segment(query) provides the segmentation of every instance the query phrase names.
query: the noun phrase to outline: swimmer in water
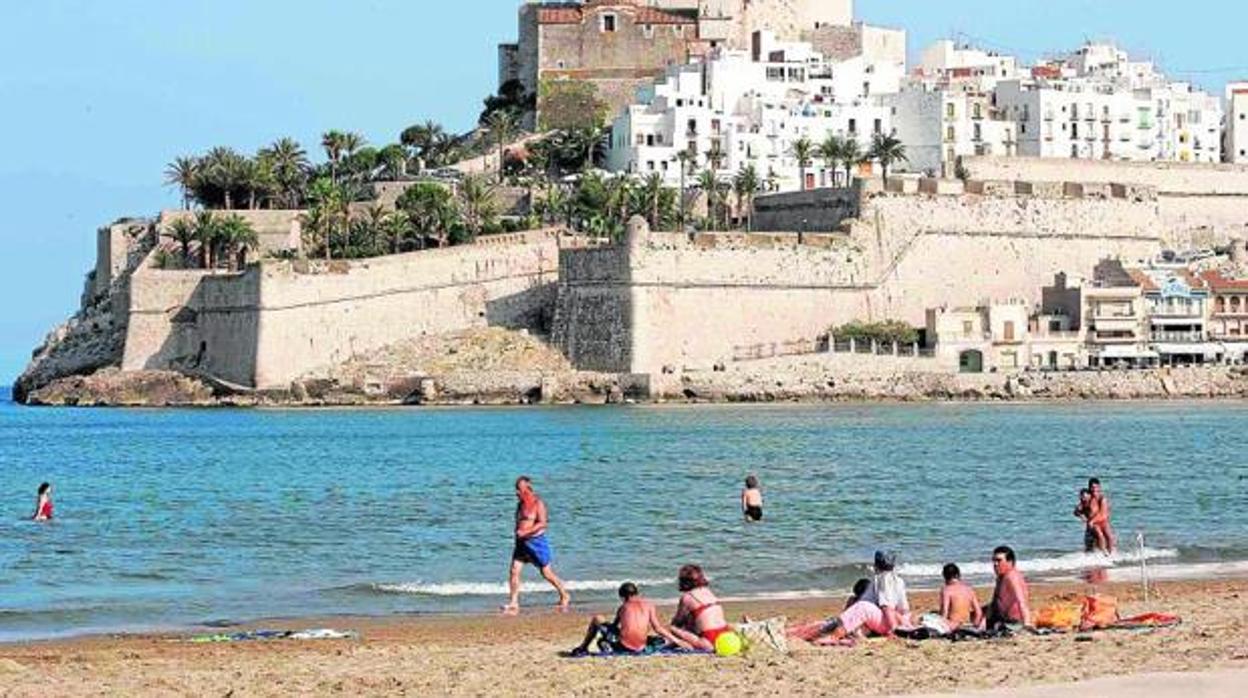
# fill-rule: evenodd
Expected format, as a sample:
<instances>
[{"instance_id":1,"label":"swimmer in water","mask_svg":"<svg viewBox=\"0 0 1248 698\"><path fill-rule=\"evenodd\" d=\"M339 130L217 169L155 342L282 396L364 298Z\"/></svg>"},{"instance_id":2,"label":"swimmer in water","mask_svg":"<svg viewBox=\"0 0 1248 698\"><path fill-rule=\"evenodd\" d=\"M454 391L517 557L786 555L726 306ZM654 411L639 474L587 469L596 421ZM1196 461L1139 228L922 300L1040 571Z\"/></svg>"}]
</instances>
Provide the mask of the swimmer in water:
<instances>
[{"instance_id":1,"label":"swimmer in water","mask_svg":"<svg viewBox=\"0 0 1248 698\"><path fill-rule=\"evenodd\" d=\"M741 494L741 505L743 514L747 522L756 522L761 521L763 515L762 506L762 495L758 478L751 474L745 480L745 486Z\"/></svg>"},{"instance_id":2,"label":"swimmer in water","mask_svg":"<svg viewBox=\"0 0 1248 698\"><path fill-rule=\"evenodd\" d=\"M37 501L35 511L31 518L35 521L48 521L52 519L54 507L51 499L52 487L50 483L44 482L39 487L37 493Z\"/></svg>"}]
</instances>

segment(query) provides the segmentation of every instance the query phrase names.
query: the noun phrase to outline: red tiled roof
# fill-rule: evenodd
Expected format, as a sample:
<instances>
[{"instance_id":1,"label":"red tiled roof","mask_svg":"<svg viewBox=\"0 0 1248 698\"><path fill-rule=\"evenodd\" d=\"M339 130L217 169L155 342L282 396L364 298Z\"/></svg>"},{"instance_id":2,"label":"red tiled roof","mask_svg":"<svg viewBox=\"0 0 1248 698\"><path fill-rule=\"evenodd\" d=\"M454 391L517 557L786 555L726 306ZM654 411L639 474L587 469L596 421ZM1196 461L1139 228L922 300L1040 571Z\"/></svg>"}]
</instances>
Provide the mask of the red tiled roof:
<instances>
[{"instance_id":1,"label":"red tiled roof","mask_svg":"<svg viewBox=\"0 0 1248 698\"><path fill-rule=\"evenodd\" d=\"M1150 276L1141 270L1137 269L1130 269L1126 271L1134 283L1142 288L1147 292L1160 290Z\"/></svg>"},{"instance_id":2,"label":"red tiled roof","mask_svg":"<svg viewBox=\"0 0 1248 698\"><path fill-rule=\"evenodd\" d=\"M1239 291L1248 291L1248 279L1233 279L1225 277L1219 271L1213 270L1202 273L1202 279L1215 291L1226 291L1230 290Z\"/></svg>"}]
</instances>

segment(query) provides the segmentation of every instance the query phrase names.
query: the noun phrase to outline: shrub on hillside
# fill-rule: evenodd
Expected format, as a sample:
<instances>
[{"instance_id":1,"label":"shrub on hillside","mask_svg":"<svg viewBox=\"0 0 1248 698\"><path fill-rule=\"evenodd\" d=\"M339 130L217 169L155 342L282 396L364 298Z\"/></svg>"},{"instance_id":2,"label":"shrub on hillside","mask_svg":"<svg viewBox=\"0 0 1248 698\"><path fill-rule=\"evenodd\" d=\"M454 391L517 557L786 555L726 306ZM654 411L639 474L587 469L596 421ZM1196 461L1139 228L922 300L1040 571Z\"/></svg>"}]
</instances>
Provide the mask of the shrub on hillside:
<instances>
[{"instance_id":1,"label":"shrub on hillside","mask_svg":"<svg viewBox=\"0 0 1248 698\"><path fill-rule=\"evenodd\" d=\"M919 331L905 322L894 320L887 320L878 322L866 322L854 321L831 329L832 336L838 341L852 339L859 341L868 341L875 340L882 344L890 344L894 342L905 345L919 342Z\"/></svg>"}]
</instances>

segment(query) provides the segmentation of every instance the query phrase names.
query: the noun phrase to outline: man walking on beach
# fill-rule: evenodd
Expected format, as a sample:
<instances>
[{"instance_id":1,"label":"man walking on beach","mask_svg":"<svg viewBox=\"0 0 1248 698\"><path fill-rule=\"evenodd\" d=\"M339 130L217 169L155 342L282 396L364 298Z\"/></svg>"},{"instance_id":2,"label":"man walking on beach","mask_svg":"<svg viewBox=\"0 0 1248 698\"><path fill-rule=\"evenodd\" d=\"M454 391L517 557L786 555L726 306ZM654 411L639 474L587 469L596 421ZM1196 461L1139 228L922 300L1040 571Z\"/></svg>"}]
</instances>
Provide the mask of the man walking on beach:
<instances>
[{"instance_id":1,"label":"man walking on beach","mask_svg":"<svg viewBox=\"0 0 1248 698\"><path fill-rule=\"evenodd\" d=\"M522 475L516 480L515 491L518 500L515 517L515 537L509 579L509 600L502 610L504 614L513 615L519 613L519 600L521 573L525 564L530 563L537 567L542 575L555 589L559 595L558 610L567 610L570 605L570 596L551 566L553 554L546 536L548 517L546 505L533 489L531 479Z\"/></svg>"},{"instance_id":2,"label":"man walking on beach","mask_svg":"<svg viewBox=\"0 0 1248 698\"><path fill-rule=\"evenodd\" d=\"M1020 624L1029 627L1032 623L1028 586L1021 572L1017 569L1015 552L1008 546L999 546L993 551L992 564L997 578L991 602L985 611L987 627L991 629L1008 624Z\"/></svg>"}]
</instances>

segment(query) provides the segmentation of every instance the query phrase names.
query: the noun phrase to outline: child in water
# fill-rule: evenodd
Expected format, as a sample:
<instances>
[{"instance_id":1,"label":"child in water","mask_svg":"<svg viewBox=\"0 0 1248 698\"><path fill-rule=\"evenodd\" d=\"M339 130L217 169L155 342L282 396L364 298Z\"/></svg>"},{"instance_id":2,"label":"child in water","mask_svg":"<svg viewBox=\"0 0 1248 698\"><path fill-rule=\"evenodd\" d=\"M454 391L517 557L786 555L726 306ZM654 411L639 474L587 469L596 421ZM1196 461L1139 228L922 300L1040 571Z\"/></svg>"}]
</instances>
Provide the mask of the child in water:
<instances>
[{"instance_id":1,"label":"child in water","mask_svg":"<svg viewBox=\"0 0 1248 698\"><path fill-rule=\"evenodd\" d=\"M1078 502L1073 514L1084 522L1085 526L1084 542L1085 544L1085 552L1092 552L1095 548L1097 544L1096 532L1090 522L1092 515L1092 503L1090 490L1085 488L1080 490Z\"/></svg>"},{"instance_id":2,"label":"child in water","mask_svg":"<svg viewBox=\"0 0 1248 698\"><path fill-rule=\"evenodd\" d=\"M51 498L51 487L50 483L44 482L38 488L36 508L32 518L35 521L47 521L53 519L53 504Z\"/></svg>"},{"instance_id":3,"label":"child in water","mask_svg":"<svg viewBox=\"0 0 1248 698\"><path fill-rule=\"evenodd\" d=\"M741 504L743 514L747 522L754 522L761 521L763 513L762 510L762 495L758 478L753 475L749 475L745 480L745 487L741 494Z\"/></svg>"}]
</instances>

